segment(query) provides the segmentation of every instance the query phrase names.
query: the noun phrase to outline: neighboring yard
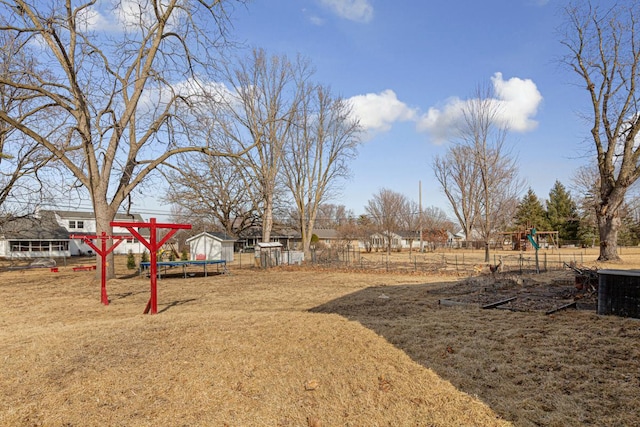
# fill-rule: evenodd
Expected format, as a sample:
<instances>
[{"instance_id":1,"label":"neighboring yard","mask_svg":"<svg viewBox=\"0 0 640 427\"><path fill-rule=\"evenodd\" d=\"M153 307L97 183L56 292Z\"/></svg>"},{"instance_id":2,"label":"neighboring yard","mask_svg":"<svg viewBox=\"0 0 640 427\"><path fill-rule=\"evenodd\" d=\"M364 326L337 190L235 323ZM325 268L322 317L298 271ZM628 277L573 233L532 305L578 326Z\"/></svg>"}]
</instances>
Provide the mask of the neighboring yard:
<instances>
[{"instance_id":1,"label":"neighboring yard","mask_svg":"<svg viewBox=\"0 0 640 427\"><path fill-rule=\"evenodd\" d=\"M91 271L73 272L71 265L60 267L58 274L45 269L0 271L0 425L17 426L157 425L302 426L476 426L509 425L509 421L518 426L619 426L640 425L636 399L640 394L640 320L597 316L594 311L564 310L546 316L543 311L484 310L472 305L442 306L440 299L463 300L462 288L469 285L492 289L516 273L503 273L495 277L485 272L466 283L467 277L454 274L336 272L323 268L256 269L248 257L229 266L230 275L159 279L159 315L142 315L149 296L149 280L127 272L124 257L117 260L118 278L107 284L111 305L101 306L99 285ZM569 286L575 272L566 270L516 277L509 290ZM606 268L639 268L640 250L622 249L625 264ZM585 266L595 267L595 251L580 251ZM466 261L477 255L479 266L482 253L465 254ZM88 264L88 260L72 260L68 262Z\"/></svg>"}]
</instances>

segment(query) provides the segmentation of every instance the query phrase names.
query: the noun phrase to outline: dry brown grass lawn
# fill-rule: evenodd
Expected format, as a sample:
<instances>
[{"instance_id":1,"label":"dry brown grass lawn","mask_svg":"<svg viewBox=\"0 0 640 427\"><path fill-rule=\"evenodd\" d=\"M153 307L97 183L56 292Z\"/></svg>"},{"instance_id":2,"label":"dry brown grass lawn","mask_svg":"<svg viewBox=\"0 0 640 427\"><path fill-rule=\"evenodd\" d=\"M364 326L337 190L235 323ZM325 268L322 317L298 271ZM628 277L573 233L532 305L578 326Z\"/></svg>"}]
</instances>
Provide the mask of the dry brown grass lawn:
<instances>
[{"instance_id":1,"label":"dry brown grass lawn","mask_svg":"<svg viewBox=\"0 0 640 427\"><path fill-rule=\"evenodd\" d=\"M429 291L451 285L458 278L450 276L372 274L305 270L270 270L231 268L231 275L159 280L159 315L142 315L149 296L149 280L138 277L124 278L127 272L119 269L119 278L108 283L110 306L99 304L99 286L91 272L75 272L63 266L58 274L43 270L2 271L0 277L0 424L10 426L174 425L251 426L445 426L540 425L640 425L635 403L640 393L640 325L637 320L597 316L591 312L565 311L552 315L438 306L440 295Z\"/></svg>"}]
</instances>

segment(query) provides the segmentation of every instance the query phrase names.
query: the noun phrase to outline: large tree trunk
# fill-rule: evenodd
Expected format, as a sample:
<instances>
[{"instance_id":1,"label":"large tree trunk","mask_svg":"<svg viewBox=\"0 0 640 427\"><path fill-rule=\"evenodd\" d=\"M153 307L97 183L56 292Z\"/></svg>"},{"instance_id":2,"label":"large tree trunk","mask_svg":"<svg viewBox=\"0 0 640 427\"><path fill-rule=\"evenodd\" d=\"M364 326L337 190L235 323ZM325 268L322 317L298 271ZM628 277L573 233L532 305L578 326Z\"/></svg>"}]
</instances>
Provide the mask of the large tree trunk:
<instances>
[{"instance_id":1,"label":"large tree trunk","mask_svg":"<svg viewBox=\"0 0 640 427\"><path fill-rule=\"evenodd\" d=\"M273 194L268 194L265 199L265 204L263 220L262 241L266 243L270 242L273 223Z\"/></svg>"},{"instance_id":2,"label":"large tree trunk","mask_svg":"<svg viewBox=\"0 0 640 427\"><path fill-rule=\"evenodd\" d=\"M311 253L311 248L310 250L312 235L313 237L313 230L315 221L311 220L306 224L304 222L306 221L302 221L301 228L301 234L303 246L303 250L305 259L310 259Z\"/></svg>"},{"instance_id":3,"label":"large tree trunk","mask_svg":"<svg viewBox=\"0 0 640 427\"><path fill-rule=\"evenodd\" d=\"M621 225L621 221L618 209L601 209L597 216L600 240L600 253L598 261L620 261L617 249L617 239L619 230ZM600 212L605 211L604 215Z\"/></svg>"},{"instance_id":4,"label":"large tree trunk","mask_svg":"<svg viewBox=\"0 0 640 427\"><path fill-rule=\"evenodd\" d=\"M96 222L96 235L100 236L103 231L110 236L113 234L110 222L114 220L115 216L115 211L110 208L106 200L102 201L97 198L94 201L94 210ZM111 279L115 277L115 270L113 253L110 253L106 259L107 264L106 273L106 280ZM96 254L97 270L97 277L99 278L101 273L102 257ZM114 240L110 239L106 242L107 251L112 245ZM100 239L96 239L94 244L101 249L102 243ZM150 256L154 256L154 254L150 254Z\"/></svg>"}]
</instances>

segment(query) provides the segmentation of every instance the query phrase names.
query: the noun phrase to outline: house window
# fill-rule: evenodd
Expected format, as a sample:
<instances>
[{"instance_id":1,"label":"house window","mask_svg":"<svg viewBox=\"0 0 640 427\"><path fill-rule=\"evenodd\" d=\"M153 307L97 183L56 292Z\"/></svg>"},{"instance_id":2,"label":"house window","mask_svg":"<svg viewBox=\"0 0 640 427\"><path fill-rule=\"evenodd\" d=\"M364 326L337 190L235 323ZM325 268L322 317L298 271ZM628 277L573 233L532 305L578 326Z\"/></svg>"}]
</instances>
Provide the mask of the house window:
<instances>
[{"instance_id":1,"label":"house window","mask_svg":"<svg viewBox=\"0 0 640 427\"><path fill-rule=\"evenodd\" d=\"M12 241L11 244L11 251L14 252L28 252L30 249L29 241Z\"/></svg>"},{"instance_id":2,"label":"house window","mask_svg":"<svg viewBox=\"0 0 640 427\"><path fill-rule=\"evenodd\" d=\"M69 250L69 242L67 241L52 241L51 240L50 245L52 251L65 251Z\"/></svg>"},{"instance_id":3,"label":"house window","mask_svg":"<svg viewBox=\"0 0 640 427\"><path fill-rule=\"evenodd\" d=\"M49 242L47 241L32 241L31 244L31 251L48 251L49 249Z\"/></svg>"},{"instance_id":4,"label":"house window","mask_svg":"<svg viewBox=\"0 0 640 427\"><path fill-rule=\"evenodd\" d=\"M69 241L62 241L10 241L10 247L12 252L38 252L61 251L69 251Z\"/></svg>"},{"instance_id":5,"label":"house window","mask_svg":"<svg viewBox=\"0 0 640 427\"><path fill-rule=\"evenodd\" d=\"M83 229L84 227L84 221L79 220L77 221L73 220L69 220L69 229Z\"/></svg>"}]
</instances>

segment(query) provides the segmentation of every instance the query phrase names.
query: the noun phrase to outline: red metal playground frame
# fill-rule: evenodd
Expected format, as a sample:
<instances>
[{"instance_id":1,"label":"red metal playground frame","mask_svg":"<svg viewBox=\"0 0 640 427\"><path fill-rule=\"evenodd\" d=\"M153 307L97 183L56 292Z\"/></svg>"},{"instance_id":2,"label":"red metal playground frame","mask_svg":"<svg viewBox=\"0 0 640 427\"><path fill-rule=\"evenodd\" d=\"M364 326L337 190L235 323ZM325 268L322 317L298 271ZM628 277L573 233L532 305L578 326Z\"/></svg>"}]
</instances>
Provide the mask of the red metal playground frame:
<instances>
[{"instance_id":1,"label":"red metal playground frame","mask_svg":"<svg viewBox=\"0 0 640 427\"><path fill-rule=\"evenodd\" d=\"M97 254L101 256L101 300L102 304L107 305L109 304L106 288L106 270L107 264L106 259L107 255L113 251L119 244L127 238L131 238L131 236L110 236L105 233L107 232L103 232L99 235L70 235L70 239L81 239L86 244L90 246ZM114 243L111 247L107 248L105 243L110 239L114 239ZM94 239L101 239L101 246L99 249L93 242Z\"/></svg>"},{"instance_id":2,"label":"red metal playground frame","mask_svg":"<svg viewBox=\"0 0 640 427\"><path fill-rule=\"evenodd\" d=\"M115 221L110 223L111 226L124 227L148 249L150 253L150 298L143 313L157 314L157 252L179 229L192 229L191 224L157 223L155 218L151 218L148 223L140 222L125 222ZM139 228L149 228L150 232L149 241L138 232ZM168 229L167 234L159 241L157 241L157 229Z\"/></svg>"}]
</instances>

